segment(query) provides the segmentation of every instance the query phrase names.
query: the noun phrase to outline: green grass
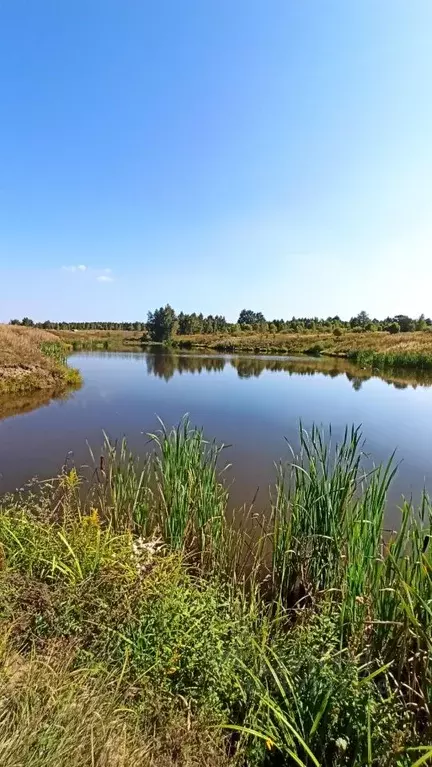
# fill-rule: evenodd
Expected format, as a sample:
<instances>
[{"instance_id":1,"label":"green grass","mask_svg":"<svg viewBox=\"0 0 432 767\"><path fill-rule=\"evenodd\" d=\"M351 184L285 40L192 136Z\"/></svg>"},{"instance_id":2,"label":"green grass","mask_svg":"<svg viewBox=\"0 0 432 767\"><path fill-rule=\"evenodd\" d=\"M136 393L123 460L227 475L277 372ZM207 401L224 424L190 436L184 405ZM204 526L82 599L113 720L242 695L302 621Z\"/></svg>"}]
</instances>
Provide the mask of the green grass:
<instances>
[{"instance_id":1,"label":"green grass","mask_svg":"<svg viewBox=\"0 0 432 767\"><path fill-rule=\"evenodd\" d=\"M432 354L427 352L403 351L399 352L395 351L381 352L363 351L349 353L350 358L360 365L374 368L380 370L404 368L423 370L432 370Z\"/></svg>"},{"instance_id":2,"label":"green grass","mask_svg":"<svg viewBox=\"0 0 432 767\"><path fill-rule=\"evenodd\" d=\"M267 515L227 513L228 492L224 483L223 450L184 420L173 430L162 428L149 437L153 448L144 462L131 454L125 441L112 444L106 437L101 458L93 455L94 467L81 477L74 469L35 488L34 492L2 499L0 506L0 599L2 696L0 702L0 756L3 765L124 765L147 764L269 767L279 765L394 765L400 767L428 762L432 740L432 511L427 496L417 511L402 501L399 531L389 534L383 531L387 492L394 473L392 461L385 467L371 467L358 429L348 429L339 444L323 430L300 431L300 451L279 464Z\"/></svg>"},{"instance_id":3,"label":"green grass","mask_svg":"<svg viewBox=\"0 0 432 767\"><path fill-rule=\"evenodd\" d=\"M66 365L67 359L67 349L64 345L59 342L43 342L40 346L41 351L44 355L53 359L57 361L61 365Z\"/></svg>"}]
</instances>

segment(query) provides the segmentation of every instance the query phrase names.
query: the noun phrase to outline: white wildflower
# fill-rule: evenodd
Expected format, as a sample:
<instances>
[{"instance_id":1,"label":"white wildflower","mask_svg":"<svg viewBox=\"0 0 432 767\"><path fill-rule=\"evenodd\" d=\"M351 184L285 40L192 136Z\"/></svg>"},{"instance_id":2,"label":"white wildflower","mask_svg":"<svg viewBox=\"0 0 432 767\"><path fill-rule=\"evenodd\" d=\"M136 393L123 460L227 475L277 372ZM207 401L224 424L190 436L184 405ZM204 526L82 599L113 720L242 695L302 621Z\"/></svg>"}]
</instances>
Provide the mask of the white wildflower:
<instances>
[{"instance_id":1,"label":"white wildflower","mask_svg":"<svg viewBox=\"0 0 432 767\"><path fill-rule=\"evenodd\" d=\"M340 751L345 752L347 751L348 745L348 741L344 738L342 737L338 737L336 741L336 746Z\"/></svg>"},{"instance_id":2,"label":"white wildflower","mask_svg":"<svg viewBox=\"0 0 432 767\"><path fill-rule=\"evenodd\" d=\"M134 558L135 558L137 571L139 575L144 575L152 564L156 556L161 553L164 547L162 539L154 537L152 539L146 540L140 536L132 542L132 550Z\"/></svg>"}]
</instances>

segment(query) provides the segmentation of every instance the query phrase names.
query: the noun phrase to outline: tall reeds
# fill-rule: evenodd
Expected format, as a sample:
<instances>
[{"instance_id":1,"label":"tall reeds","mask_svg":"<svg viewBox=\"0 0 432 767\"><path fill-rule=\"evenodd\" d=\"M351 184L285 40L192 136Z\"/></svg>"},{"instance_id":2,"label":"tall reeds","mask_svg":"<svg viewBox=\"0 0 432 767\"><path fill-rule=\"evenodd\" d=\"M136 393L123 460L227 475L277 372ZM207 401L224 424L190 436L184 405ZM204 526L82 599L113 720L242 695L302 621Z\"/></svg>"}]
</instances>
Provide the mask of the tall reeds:
<instances>
[{"instance_id":1,"label":"tall reeds","mask_svg":"<svg viewBox=\"0 0 432 767\"><path fill-rule=\"evenodd\" d=\"M140 462L123 441L114 444L108 438L87 484L74 470L65 472L38 503L36 523L19 504L0 515L1 552L10 566L48 584L61 582L77 589L104 570L110 582L122 573L125 589L136 577L138 558L145 554L138 577L142 581L160 559L160 551L170 554L176 571L184 567L198 601L184 619L192 621L195 660L200 657L198 617L204 608L212 626L227 615L221 631L228 648L234 636L243 654L237 661L230 653L229 677L215 672L223 691L217 701L225 700L232 685L237 691L229 723L242 740L251 738L296 764L398 764L385 758L395 734L387 721L403 709L414 748L432 736L432 505L425 494L419 509L402 500L398 530L384 530L388 491L396 469L393 458L384 466L372 466L358 428L347 429L338 442L332 433L313 427L309 433L300 427L300 449L279 465L267 515L227 513L229 494L224 482L223 447L211 442L184 417L177 427L150 433L146 460ZM167 654L167 680L181 668L190 691L196 679L189 676L185 635L191 637L179 613L175 623L157 612L156 595L168 592L169 616L177 603L172 584L163 587L164 563L149 605L143 604L128 628L118 634L116 648L126 636L127 652L135 652L137 665L154 656L149 637L155 625L168 632L159 652ZM255 635L235 634L245 613ZM215 629L207 626L206 642L211 644ZM268 757L250 764L279 764ZM222 664L228 650L215 647ZM206 643L207 664L213 652ZM185 576L175 577L179 589Z\"/></svg>"},{"instance_id":2,"label":"tall reeds","mask_svg":"<svg viewBox=\"0 0 432 767\"><path fill-rule=\"evenodd\" d=\"M362 366L369 367L379 370L406 368L421 370L428 370L432 369L432 355L429 351L401 350L390 350L379 352L367 350L362 350L352 351L348 356L358 364Z\"/></svg>"}]
</instances>

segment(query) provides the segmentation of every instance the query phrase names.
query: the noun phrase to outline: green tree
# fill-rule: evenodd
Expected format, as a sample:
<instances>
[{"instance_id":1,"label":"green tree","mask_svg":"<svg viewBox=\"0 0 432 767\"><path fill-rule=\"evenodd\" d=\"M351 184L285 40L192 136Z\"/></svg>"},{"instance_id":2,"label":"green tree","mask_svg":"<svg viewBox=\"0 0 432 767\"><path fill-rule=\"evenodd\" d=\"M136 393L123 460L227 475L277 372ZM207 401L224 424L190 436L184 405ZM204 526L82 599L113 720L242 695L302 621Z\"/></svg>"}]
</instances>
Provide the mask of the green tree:
<instances>
[{"instance_id":1,"label":"green tree","mask_svg":"<svg viewBox=\"0 0 432 767\"><path fill-rule=\"evenodd\" d=\"M395 315L394 320L399 326L401 332L412 332L415 328L415 322L409 317L405 315Z\"/></svg>"},{"instance_id":2,"label":"green tree","mask_svg":"<svg viewBox=\"0 0 432 767\"><path fill-rule=\"evenodd\" d=\"M402 330L401 329L400 325L396 322L391 322L386 328L387 331L392 334L396 334L400 332Z\"/></svg>"},{"instance_id":3,"label":"green tree","mask_svg":"<svg viewBox=\"0 0 432 767\"><path fill-rule=\"evenodd\" d=\"M422 313L415 324L415 329L418 331L422 331L426 329L427 328L427 324L424 313L423 315Z\"/></svg>"},{"instance_id":4,"label":"green tree","mask_svg":"<svg viewBox=\"0 0 432 767\"><path fill-rule=\"evenodd\" d=\"M147 329L151 340L159 342L169 342L176 331L177 321L175 312L168 303L165 307L161 307L153 312L148 313Z\"/></svg>"},{"instance_id":5,"label":"green tree","mask_svg":"<svg viewBox=\"0 0 432 767\"><path fill-rule=\"evenodd\" d=\"M260 312L255 312L249 309L243 309L240 313L238 320L238 325L263 325L266 321L264 315Z\"/></svg>"},{"instance_id":6,"label":"green tree","mask_svg":"<svg viewBox=\"0 0 432 767\"><path fill-rule=\"evenodd\" d=\"M351 318L350 323L351 328L358 327L365 328L369 324L370 320L369 316L366 311L362 310L357 316Z\"/></svg>"}]
</instances>

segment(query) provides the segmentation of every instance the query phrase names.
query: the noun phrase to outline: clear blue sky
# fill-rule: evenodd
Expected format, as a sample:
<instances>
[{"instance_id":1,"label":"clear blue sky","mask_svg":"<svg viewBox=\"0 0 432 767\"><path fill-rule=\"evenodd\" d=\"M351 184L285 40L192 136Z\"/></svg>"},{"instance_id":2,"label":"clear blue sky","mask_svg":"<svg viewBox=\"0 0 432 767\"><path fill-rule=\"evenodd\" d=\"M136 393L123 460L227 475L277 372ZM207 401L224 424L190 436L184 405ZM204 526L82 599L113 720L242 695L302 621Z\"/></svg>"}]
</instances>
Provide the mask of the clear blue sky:
<instances>
[{"instance_id":1,"label":"clear blue sky","mask_svg":"<svg viewBox=\"0 0 432 767\"><path fill-rule=\"evenodd\" d=\"M378 316L399 312L432 314L432 0L71 0L0 0L0 320L27 314L37 319L142 319L152 307L169 301L177 310L223 313L232 320L245 305L270 316L354 314L363 308Z\"/></svg>"}]
</instances>

